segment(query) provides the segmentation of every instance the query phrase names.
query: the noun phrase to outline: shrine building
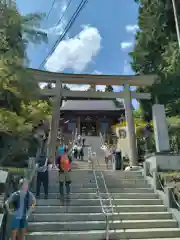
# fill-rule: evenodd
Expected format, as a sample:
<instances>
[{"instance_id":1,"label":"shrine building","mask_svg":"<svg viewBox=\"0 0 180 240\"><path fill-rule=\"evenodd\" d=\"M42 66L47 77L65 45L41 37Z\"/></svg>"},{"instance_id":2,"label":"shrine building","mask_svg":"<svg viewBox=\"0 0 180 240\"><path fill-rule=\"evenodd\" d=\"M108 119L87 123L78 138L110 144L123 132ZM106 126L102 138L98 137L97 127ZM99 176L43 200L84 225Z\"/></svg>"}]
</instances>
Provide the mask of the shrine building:
<instances>
[{"instance_id":1,"label":"shrine building","mask_svg":"<svg viewBox=\"0 0 180 240\"><path fill-rule=\"evenodd\" d=\"M99 136L99 133L108 133L111 128L111 126L119 122L121 118L125 116L125 112L124 103L120 100L91 100L68 100L67 101L63 100L62 105L60 109L60 121L61 131L65 134L69 134L77 128L78 131L81 135L83 130L87 136Z\"/></svg>"}]
</instances>

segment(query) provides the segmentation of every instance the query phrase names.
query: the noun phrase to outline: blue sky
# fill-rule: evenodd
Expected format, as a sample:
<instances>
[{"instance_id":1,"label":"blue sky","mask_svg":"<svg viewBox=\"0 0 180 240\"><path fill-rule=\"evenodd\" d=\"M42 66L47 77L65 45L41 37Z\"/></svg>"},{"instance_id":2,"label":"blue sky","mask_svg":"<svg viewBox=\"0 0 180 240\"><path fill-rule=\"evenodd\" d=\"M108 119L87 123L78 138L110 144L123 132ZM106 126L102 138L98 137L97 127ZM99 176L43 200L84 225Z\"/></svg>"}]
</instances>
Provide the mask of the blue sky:
<instances>
[{"instance_id":1,"label":"blue sky","mask_svg":"<svg viewBox=\"0 0 180 240\"><path fill-rule=\"evenodd\" d=\"M49 58L44 68L51 71L56 71L76 73L83 73L110 74L114 75L118 74L125 75L129 75L133 74L129 64L128 52L130 52L134 43L134 36L137 29L138 5L132 0L113 0L109 1L101 0L89 0L85 8L80 14L76 21L73 25L65 39L57 47L55 51ZM64 28L76 9L81 0L73 0L65 14L64 12L69 0L57 0L51 12L50 16L42 21L41 28L48 33L49 40L47 44L43 44L36 46L30 44L28 50L28 54L30 61L30 67L38 68L42 62L46 57L59 36L61 35ZM41 12L48 13L52 5L53 0L40 0L32 1L16 0L18 8L22 14L33 12ZM57 24L63 13L64 13L63 20L58 26ZM86 86L77 87L84 89Z\"/></svg>"}]
</instances>

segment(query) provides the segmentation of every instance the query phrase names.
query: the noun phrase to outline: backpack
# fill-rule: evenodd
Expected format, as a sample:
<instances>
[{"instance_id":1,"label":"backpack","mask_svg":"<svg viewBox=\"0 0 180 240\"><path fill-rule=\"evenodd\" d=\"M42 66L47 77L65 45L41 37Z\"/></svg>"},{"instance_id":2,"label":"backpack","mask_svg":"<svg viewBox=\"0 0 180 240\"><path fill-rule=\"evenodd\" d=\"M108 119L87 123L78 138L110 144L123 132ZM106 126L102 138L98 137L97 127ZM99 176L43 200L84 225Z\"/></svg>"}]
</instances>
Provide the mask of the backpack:
<instances>
[{"instance_id":1,"label":"backpack","mask_svg":"<svg viewBox=\"0 0 180 240\"><path fill-rule=\"evenodd\" d=\"M14 197L13 201L12 202L12 206L15 211L18 209L19 209L20 205L20 191L17 191L15 196ZM28 211L30 203L29 205L29 191L27 191L27 192L24 199L24 214L25 216L27 211Z\"/></svg>"},{"instance_id":2,"label":"backpack","mask_svg":"<svg viewBox=\"0 0 180 240\"><path fill-rule=\"evenodd\" d=\"M60 159L60 169L63 171L70 171L71 170L70 163L69 159L68 158L67 154L63 154Z\"/></svg>"}]
</instances>

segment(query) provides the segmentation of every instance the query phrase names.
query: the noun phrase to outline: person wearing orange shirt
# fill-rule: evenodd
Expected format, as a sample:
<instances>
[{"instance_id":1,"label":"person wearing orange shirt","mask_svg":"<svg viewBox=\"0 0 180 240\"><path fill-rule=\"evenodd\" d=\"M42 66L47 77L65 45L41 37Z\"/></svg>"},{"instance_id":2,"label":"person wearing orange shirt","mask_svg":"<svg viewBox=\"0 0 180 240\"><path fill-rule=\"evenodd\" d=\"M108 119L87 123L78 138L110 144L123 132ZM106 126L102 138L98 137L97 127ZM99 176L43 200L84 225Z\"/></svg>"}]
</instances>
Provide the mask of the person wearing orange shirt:
<instances>
[{"instance_id":1,"label":"person wearing orange shirt","mask_svg":"<svg viewBox=\"0 0 180 240\"><path fill-rule=\"evenodd\" d=\"M66 151L61 149L61 153L58 159L59 159L59 163L58 161L57 166L59 169L59 187L60 197L64 197L64 185L65 185L67 197L69 196L70 192L70 187L71 181L70 174L71 170L70 161L69 159Z\"/></svg>"}]
</instances>

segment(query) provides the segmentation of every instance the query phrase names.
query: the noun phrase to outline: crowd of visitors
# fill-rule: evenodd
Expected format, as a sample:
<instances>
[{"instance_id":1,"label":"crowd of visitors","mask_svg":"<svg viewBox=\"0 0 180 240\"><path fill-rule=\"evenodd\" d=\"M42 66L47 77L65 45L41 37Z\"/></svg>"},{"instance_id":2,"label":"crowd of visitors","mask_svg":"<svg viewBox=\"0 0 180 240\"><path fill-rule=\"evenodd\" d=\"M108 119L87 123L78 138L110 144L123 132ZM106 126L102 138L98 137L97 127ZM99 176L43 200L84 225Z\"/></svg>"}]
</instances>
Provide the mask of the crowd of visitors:
<instances>
[{"instance_id":1,"label":"crowd of visitors","mask_svg":"<svg viewBox=\"0 0 180 240\"><path fill-rule=\"evenodd\" d=\"M12 240L16 240L18 235L18 239L24 239L24 232L26 231L28 218L32 211L35 206L36 202L35 196L28 189L28 183L22 178L19 182L19 188L9 197L5 203L6 210L9 214L13 214L11 226L12 228ZM85 145L85 136L78 135L73 145L72 153L70 154L70 150L68 145L63 145L61 144L57 147L56 156L54 167L58 172L59 188L59 195L61 200L68 200L71 188L71 164L72 158L84 160L83 159L84 154L83 149ZM36 167L37 174L36 187L36 199L40 198L40 191L41 185L43 185L44 191L44 199L48 199L49 175L49 169L51 169L52 163L48 161L46 150L42 148L42 150L37 158ZM105 163L107 168L109 168L109 164L112 163L112 157L115 153L116 150L114 146L110 146L106 143L101 147L104 152Z\"/></svg>"},{"instance_id":2,"label":"crowd of visitors","mask_svg":"<svg viewBox=\"0 0 180 240\"><path fill-rule=\"evenodd\" d=\"M27 226L28 218L36 204L36 199L37 199L40 198L40 188L43 184L44 192L44 198L48 200L49 176L49 171L51 164L47 157L46 151L43 147L37 158L36 167L37 174L36 183L36 198L35 198L34 194L28 190L28 181L21 177L19 181L19 186L17 187L15 179L13 179L12 184L14 187L14 191L5 202L5 209L8 216L12 216L11 225L12 232L11 237L12 240L24 240L24 234L26 231ZM59 173L59 189L60 197L64 199L64 186L65 184L67 198L69 197L71 180L70 176L71 166L70 168L71 158L72 157L68 156L68 145L61 145L57 148L55 166Z\"/></svg>"}]
</instances>

